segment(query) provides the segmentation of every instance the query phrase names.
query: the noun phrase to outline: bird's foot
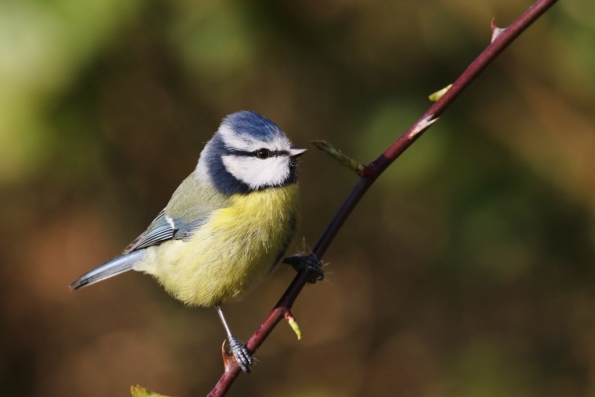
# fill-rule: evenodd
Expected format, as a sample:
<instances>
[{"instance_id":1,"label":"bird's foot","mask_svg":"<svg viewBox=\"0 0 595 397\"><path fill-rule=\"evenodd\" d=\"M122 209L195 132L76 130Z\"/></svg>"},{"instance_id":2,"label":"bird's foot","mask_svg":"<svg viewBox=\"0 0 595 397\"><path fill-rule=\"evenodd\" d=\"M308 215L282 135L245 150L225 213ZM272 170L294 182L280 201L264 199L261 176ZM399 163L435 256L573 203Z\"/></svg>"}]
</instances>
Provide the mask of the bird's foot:
<instances>
[{"instance_id":1,"label":"bird's foot","mask_svg":"<svg viewBox=\"0 0 595 397\"><path fill-rule=\"evenodd\" d=\"M232 335L228 339L229 345L231 352L235 358L242 371L246 373L250 373L251 371L250 367L253 363L252 355L245 345L238 339Z\"/></svg>"},{"instance_id":2,"label":"bird's foot","mask_svg":"<svg viewBox=\"0 0 595 397\"><path fill-rule=\"evenodd\" d=\"M287 264L294 268L298 272L305 272L309 275L308 282L313 284L317 281L320 281L324 279L325 275L324 271L322 269L323 263L313 254L311 253L307 255L301 255L299 254L288 257L283 260L283 263Z\"/></svg>"}]
</instances>

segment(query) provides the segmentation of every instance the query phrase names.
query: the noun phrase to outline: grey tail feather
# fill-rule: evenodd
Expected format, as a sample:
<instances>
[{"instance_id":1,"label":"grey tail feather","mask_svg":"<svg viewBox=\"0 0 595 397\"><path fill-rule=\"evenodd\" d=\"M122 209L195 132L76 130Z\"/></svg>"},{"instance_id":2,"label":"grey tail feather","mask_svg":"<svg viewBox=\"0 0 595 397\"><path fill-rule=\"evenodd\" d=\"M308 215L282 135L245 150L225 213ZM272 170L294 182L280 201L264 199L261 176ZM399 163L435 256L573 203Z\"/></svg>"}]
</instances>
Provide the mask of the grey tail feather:
<instances>
[{"instance_id":1,"label":"grey tail feather","mask_svg":"<svg viewBox=\"0 0 595 397\"><path fill-rule=\"evenodd\" d=\"M95 283L99 282L127 271L131 270L133 265L144 257L145 253L145 250L138 250L115 258L90 271L79 278L70 285L70 290L76 290Z\"/></svg>"}]
</instances>

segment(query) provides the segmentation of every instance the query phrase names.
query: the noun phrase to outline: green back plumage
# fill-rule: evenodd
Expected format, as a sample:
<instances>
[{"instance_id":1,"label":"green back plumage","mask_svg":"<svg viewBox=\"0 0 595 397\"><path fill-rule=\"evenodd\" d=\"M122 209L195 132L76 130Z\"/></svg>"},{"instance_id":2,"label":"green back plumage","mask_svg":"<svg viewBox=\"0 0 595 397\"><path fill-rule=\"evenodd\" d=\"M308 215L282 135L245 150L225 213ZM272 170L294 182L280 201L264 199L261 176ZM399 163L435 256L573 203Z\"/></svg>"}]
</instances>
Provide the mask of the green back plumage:
<instances>
[{"instance_id":1,"label":"green back plumage","mask_svg":"<svg viewBox=\"0 0 595 397\"><path fill-rule=\"evenodd\" d=\"M227 206L229 198L220 193L214 186L203 180L200 182L196 176L196 171L193 171L181 184L175 191L165 209L165 214L170 217L175 219L179 219L184 222L191 222L206 217L213 211Z\"/></svg>"},{"instance_id":2,"label":"green back plumage","mask_svg":"<svg viewBox=\"0 0 595 397\"><path fill-rule=\"evenodd\" d=\"M145 231L126 247L122 253L126 254L144 248L159 244L172 239L180 239L187 240L207 219L212 212L218 209L225 208L229 203L229 198L221 193L206 180L199 181L194 170L178 187L164 210L162 210Z\"/></svg>"}]
</instances>

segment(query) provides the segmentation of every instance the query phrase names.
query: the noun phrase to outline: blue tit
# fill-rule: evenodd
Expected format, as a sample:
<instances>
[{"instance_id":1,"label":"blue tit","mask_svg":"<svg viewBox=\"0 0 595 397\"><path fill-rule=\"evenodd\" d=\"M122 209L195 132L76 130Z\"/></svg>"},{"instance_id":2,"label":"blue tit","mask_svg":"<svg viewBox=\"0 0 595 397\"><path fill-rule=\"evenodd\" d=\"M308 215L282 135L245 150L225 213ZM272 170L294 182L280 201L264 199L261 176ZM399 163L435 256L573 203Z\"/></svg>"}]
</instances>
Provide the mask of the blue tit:
<instances>
[{"instance_id":1,"label":"blue tit","mask_svg":"<svg viewBox=\"0 0 595 397\"><path fill-rule=\"evenodd\" d=\"M283 257L294 236L300 220L300 204L297 171L298 165L297 158L307 149L293 147L283 131L270 120L254 112L240 111L224 118L218 130L204 148L194 171L181 183L166 206L143 233L128 246L121 255L87 273L71 284L71 289L76 290L130 270L140 271L152 275L173 297L191 306L216 307L226 332L231 350L243 371L249 372L252 359L250 352L231 332L221 309L222 304L239 299L268 276Z\"/></svg>"}]
</instances>

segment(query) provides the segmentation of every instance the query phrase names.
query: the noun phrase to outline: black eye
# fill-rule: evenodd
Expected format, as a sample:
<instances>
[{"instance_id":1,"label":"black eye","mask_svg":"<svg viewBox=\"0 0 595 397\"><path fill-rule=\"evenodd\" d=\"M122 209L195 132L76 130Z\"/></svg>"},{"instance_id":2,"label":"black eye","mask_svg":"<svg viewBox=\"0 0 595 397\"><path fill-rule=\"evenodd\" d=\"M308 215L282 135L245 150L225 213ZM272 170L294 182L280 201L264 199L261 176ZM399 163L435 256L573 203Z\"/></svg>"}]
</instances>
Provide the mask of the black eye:
<instances>
[{"instance_id":1,"label":"black eye","mask_svg":"<svg viewBox=\"0 0 595 397\"><path fill-rule=\"evenodd\" d=\"M269 157L271 153L270 154L270 150L266 149L263 148L256 151L256 157L260 159L265 159Z\"/></svg>"}]
</instances>

